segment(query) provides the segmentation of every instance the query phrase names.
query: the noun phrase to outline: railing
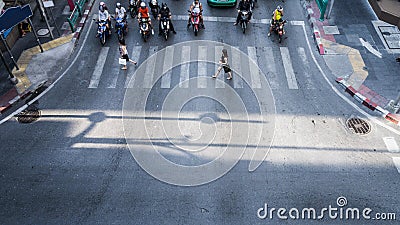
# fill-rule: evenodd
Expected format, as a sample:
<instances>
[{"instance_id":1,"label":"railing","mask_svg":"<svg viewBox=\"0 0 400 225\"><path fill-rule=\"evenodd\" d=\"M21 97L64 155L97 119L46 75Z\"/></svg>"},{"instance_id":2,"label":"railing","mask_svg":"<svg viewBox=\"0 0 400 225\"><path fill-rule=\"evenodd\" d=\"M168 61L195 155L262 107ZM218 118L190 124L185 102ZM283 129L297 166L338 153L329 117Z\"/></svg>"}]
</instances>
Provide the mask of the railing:
<instances>
[{"instance_id":1,"label":"railing","mask_svg":"<svg viewBox=\"0 0 400 225\"><path fill-rule=\"evenodd\" d=\"M79 18L82 17L83 13L83 7L87 0L79 0L79 1L75 3L75 5L74 9L71 14L67 19L68 22L70 26L72 32L75 32L75 26Z\"/></svg>"}]
</instances>

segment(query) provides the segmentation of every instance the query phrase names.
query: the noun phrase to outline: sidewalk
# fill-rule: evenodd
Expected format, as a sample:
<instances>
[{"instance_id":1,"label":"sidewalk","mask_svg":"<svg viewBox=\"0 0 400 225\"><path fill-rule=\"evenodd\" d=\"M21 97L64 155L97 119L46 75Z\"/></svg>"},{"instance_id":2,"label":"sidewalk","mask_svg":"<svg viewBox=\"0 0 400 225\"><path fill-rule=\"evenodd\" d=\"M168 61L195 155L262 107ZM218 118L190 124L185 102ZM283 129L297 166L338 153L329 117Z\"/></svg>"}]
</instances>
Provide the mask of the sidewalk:
<instances>
[{"instance_id":1,"label":"sidewalk","mask_svg":"<svg viewBox=\"0 0 400 225\"><path fill-rule=\"evenodd\" d=\"M400 92L400 64L396 62L395 58L400 56L400 33L396 26L379 21L373 10L367 1L360 0L344 1L335 1L330 18L319 22L320 14L317 4L314 0L304 2L304 8L306 9L309 21L313 29L314 36L319 52L332 72L337 78L336 80L345 90L348 93L363 105L369 109L375 111L380 112L384 118L400 126L400 114L387 107L390 101L395 99ZM400 12L400 1L394 6L398 7L398 12Z\"/></svg>"},{"instance_id":2,"label":"sidewalk","mask_svg":"<svg viewBox=\"0 0 400 225\"><path fill-rule=\"evenodd\" d=\"M18 83L14 86L8 79L9 74L2 62L0 66L0 118L4 115L8 109L12 107L15 103L28 97L43 84L47 86L56 80L60 74L59 73L64 67L73 51L81 29L74 33L71 32L66 19L70 14L69 8L67 2L62 0L53 0L55 6L52 10L57 26L60 31L60 36L54 26L54 23L49 22L53 32L54 40L52 40L49 33L39 37L43 50L43 54L41 51L34 35L33 32L27 33L24 37L20 37L11 49L12 54L20 70L15 69L10 56L7 52L3 52L7 62L10 67L14 76L18 78ZM37 8L35 0L31 0L30 3L33 14L31 18L34 27L36 31L47 27L45 21L41 19L40 10ZM86 4L86 9L83 18L86 20L94 0L89 0ZM82 22L77 24L77 27L83 27L86 22L79 19Z\"/></svg>"}]
</instances>

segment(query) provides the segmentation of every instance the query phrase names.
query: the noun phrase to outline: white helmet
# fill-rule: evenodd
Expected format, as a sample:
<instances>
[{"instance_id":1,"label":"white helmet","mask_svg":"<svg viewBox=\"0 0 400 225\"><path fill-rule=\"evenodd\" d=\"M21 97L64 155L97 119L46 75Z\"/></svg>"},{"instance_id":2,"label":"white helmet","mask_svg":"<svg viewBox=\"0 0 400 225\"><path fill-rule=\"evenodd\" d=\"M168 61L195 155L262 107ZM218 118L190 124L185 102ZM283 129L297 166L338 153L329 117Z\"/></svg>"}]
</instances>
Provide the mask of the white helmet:
<instances>
[{"instance_id":1,"label":"white helmet","mask_svg":"<svg viewBox=\"0 0 400 225\"><path fill-rule=\"evenodd\" d=\"M277 8L278 11L282 11L283 9L284 8L280 5L278 5Z\"/></svg>"},{"instance_id":2,"label":"white helmet","mask_svg":"<svg viewBox=\"0 0 400 225\"><path fill-rule=\"evenodd\" d=\"M118 1L116 4L117 9L118 8L122 7L121 6L121 5Z\"/></svg>"},{"instance_id":3,"label":"white helmet","mask_svg":"<svg viewBox=\"0 0 400 225\"><path fill-rule=\"evenodd\" d=\"M145 8L146 6L145 2L141 2L140 5L141 8Z\"/></svg>"}]
</instances>

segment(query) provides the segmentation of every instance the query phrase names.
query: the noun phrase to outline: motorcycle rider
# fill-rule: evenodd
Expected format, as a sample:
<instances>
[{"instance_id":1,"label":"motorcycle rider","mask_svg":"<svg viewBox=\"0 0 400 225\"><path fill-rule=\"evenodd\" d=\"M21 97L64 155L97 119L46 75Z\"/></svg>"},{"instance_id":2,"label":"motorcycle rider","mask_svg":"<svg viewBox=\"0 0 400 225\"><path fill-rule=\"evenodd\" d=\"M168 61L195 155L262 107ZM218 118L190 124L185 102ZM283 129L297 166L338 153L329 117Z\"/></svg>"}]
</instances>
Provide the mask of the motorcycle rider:
<instances>
[{"instance_id":1,"label":"motorcycle rider","mask_svg":"<svg viewBox=\"0 0 400 225\"><path fill-rule=\"evenodd\" d=\"M133 11L134 10L137 12L139 4L140 4L140 0L130 0L129 3L129 9L130 11L133 7ZM136 7L135 8L134 3L136 3Z\"/></svg>"},{"instance_id":2,"label":"motorcycle rider","mask_svg":"<svg viewBox=\"0 0 400 225\"><path fill-rule=\"evenodd\" d=\"M148 2L150 9L151 10L156 9L156 12L159 12L160 6L158 4L157 0L152 0Z\"/></svg>"},{"instance_id":3,"label":"motorcycle rider","mask_svg":"<svg viewBox=\"0 0 400 225\"><path fill-rule=\"evenodd\" d=\"M279 5L278 5L276 10L274 10L272 19L269 32L268 35L269 37L271 33L276 24L281 22L283 21L282 16L283 18L283 7Z\"/></svg>"},{"instance_id":4,"label":"motorcycle rider","mask_svg":"<svg viewBox=\"0 0 400 225\"><path fill-rule=\"evenodd\" d=\"M106 3L102 2L100 2L99 9L99 21L101 21L100 18L100 13L102 13L107 14L107 19L106 19L102 21L107 21L107 24L106 25L108 30L110 30L110 26L112 29L113 27L111 23L111 18L110 13L108 13L108 9L106 5Z\"/></svg>"},{"instance_id":5,"label":"motorcycle rider","mask_svg":"<svg viewBox=\"0 0 400 225\"><path fill-rule=\"evenodd\" d=\"M109 32L110 30L110 16L107 9L106 8L105 4L103 3L105 2L101 2L99 8L99 19L98 17L99 22L106 22L106 27ZM104 4L101 4L102 3Z\"/></svg>"},{"instance_id":6,"label":"motorcycle rider","mask_svg":"<svg viewBox=\"0 0 400 225\"><path fill-rule=\"evenodd\" d=\"M240 17L240 12L243 11L247 11L248 13L249 23L250 21L252 16L251 5L249 1L250 0L241 0L239 3L239 5L237 9L238 9L238 13L236 21L234 24L235 26L239 23Z\"/></svg>"},{"instance_id":7,"label":"motorcycle rider","mask_svg":"<svg viewBox=\"0 0 400 225\"><path fill-rule=\"evenodd\" d=\"M126 17L127 19L126 9L122 6L121 5L118 1L116 4L115 15L117 19L118 17L122 18L124 24L124 28L126 32L127 30L127 22Z\"/></svg>"},{"instance_id":8,"label":"motorcycle rider","mask_svg":"<svg viewBox=\"0 0 400 225\"><path fill-rule=\"evenodd\" d=\"M205 29L205 27L203 22L202 11L203 11L202 4L198 1L200 0L194 0L194 1L190 6L189 11L190 11L188 23L187 27L189 27L191 22L192 16L191 12L192 12L194 8L198 8L200 12L199 16L200 18L200 23L202 28Z\"/></svg>"},{"instance_id":9,"label":"motorcycle rider","mask_svg":"<svg viewBox=\"0 0 400 225\"><path fill-rule=\"evenodd\" d=\"M159 35L161 35L161 22L160 18L163 17L164 17L168 18L171 31L175 34L176 34L176 32L173 25L171 20L171 16L172 16L169 8L166 3L162 3L162 7L160 8L158 16L159 24Z\"/></svg>"},{"instance_id":10,"label":"motorcycle rider","mask_svg":"<svg viewBox=\"0 0 400 225\"><path fill-rule=\"evenodd\" d=\"M151 23L151 19L150 19L148 7L147 8L145 2L141 2L140 5L138 16L139 25L141 22L141 18L144 17L142 18L147 18L148 20L149 25L152 31L153 36L154 34L154 32L153 27Z\"/></svg>"}]
</instances>

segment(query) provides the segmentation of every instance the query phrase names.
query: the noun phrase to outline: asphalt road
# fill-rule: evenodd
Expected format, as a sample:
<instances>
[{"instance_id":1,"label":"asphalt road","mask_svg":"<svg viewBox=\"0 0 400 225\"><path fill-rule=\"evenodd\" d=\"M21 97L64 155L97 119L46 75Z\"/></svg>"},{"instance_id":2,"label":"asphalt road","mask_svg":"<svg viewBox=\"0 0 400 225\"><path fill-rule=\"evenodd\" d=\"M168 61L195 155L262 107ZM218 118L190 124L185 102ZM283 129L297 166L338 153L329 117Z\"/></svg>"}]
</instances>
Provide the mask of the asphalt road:
<instances>
[{"instance_id":1,"label":"asphalt road","mask_svg":"<svg viewBox=\"0 0 400 225\"><path fill-rule=\"evenodd\" d=\"M373 122L338 96L334 88L334 78L310 42L312 39L299 3L283 3L289 22L286 28L288 38L278 45L275 35L266 38L268 24L263 23L265 12L271 12L276 3L260 1L254 15L257 22L252 22L245 36L232 22L212 22L215 18L224 17L223 21L228 21L236 15L234 9L213 9L205 5L206 30L201 30L198 37L186 29L186 20L175 20L174 24L178 33L166 41L155 35L146 43L141 40L136 23L130 19L130 29L126 40L130 56L139 62L139 66L128 65L128 71L120 70L117 38L115 34L103 48L95 37L96 28L94 22L86 25L76 53L77 61L60 82L39 101L40 119L32 124L21 124L13 119L0 126L1 153L0 220L2 224L276 224L398 224L394 221L345 219L346 209L357 208L361 211L370 207L372 219L379 213L400 213L399 173L393 162L396 153L389 152L384 140L400 143L399 134ZM234 71L233 80L229 81L222 76L215 80L211 78L223 47L228 49L230 64ZM301 219L303 208L314 208L319 216L322 209L331 206L345 213L332 220L326 210L321 219ZM346 127L346 121L354 117L366 119L372 130L366 135L355 134ZM278 219L277 208L287 208L286 217L291 207L300 210L300 219ZM168 1L174 14L184 15L186 6L180 1ZM266 210L258 210L268 204L267 218L261 220ZM345 196L347 204L336 200Z\"/></svg>"}]
</instances>

